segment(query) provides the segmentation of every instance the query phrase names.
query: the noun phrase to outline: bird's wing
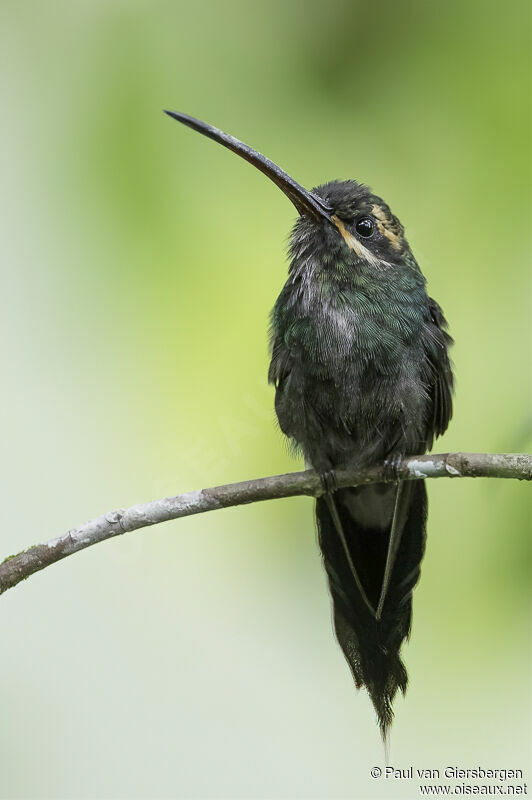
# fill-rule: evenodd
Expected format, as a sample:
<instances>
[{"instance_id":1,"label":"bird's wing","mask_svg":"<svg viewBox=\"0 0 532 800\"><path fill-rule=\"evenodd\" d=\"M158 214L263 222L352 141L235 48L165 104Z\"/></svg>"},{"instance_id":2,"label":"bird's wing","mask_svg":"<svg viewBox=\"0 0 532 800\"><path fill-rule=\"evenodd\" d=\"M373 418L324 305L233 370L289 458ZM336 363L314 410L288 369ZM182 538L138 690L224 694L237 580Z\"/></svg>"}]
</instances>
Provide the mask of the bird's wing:
<instances>
[{"instance_id":1,"label":"bird's wing","mask_svg":"<svg viewBox=\"0 0 532 800\"><path fill-rule=\"evenodd\" d=\"M283 343L281 337L277 336L272 339L271 348L272 355L268 373L268 382L272 384L277 388L284 383L290 372L290 364L289 351Z\"/></svg>"},{"instance_id":2,"label":"bird's wing","mask_svg":"<svg viewBox=\"0 0 532 800\"><path fill-rule=\"evenodd\" d=\"M280 428L287 437L291 437L294 435L292 422L290 414L285 402L285 390L291 374L292 368L292 362L289 350L285 346L280 337L277 337L272 340L272 356L268 373L268 381L275 386L275 408Z\"/></svg>"},{"instance_id":3,"label":"bird's wing","mask_svg":"<svg viewBox=\"0 0 532 800\"><path fill-rule=\"evenodd\" d=\"M453 380L452 366L448 353L448 348L454 343L447 331L447 322L440 307L433 299L429 297L429 318L427 322L426 351L426 381L431 402L431 415L428 421L427 440L428 450L432 447L433 439L444 433L447 428L452 415L452 402Z\"/></svg>"}]
</instances>

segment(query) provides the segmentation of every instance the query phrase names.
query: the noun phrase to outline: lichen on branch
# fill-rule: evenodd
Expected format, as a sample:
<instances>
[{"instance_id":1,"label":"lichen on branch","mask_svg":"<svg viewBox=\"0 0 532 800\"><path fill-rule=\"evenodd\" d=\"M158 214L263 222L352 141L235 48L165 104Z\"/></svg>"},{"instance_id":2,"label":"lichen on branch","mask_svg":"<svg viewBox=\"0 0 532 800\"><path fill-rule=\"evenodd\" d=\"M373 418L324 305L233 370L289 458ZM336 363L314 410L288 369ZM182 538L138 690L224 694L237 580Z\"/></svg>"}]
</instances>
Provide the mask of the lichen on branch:
<instances>
[{"instance_id":1,"label":"lichen on branch","mask_svg":"<svg viewBox=\"0 0 532 800\"><path fill-rule=\"evenodd\" d=\"M208 488L108 512L47 542L33 546L15 555L8 556L0 565L0 595L33 574L68 556L94 544L119 535L174 519L245 504L301 495L317 497L325 492L320 477L313 469ZM375 483L445 477L455 478L476 477L532 480L532 455L523 454L448 453L406 457L392 471L388 465L377 466L363 471L352 469L342 469L335 472L336 486L340 488Z\"/></svg>"}]
</instances>

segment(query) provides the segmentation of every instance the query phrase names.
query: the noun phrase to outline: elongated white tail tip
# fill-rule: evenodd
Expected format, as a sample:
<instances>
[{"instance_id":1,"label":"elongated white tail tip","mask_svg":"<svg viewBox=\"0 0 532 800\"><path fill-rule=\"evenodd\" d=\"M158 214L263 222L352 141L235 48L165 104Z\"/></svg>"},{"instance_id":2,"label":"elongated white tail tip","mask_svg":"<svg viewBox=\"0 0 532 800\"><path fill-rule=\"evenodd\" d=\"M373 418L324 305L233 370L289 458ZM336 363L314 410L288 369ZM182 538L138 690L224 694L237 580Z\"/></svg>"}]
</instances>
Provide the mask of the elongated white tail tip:
<instances>
[{"instance_id":1,"label":"elongated white tail tip","mask_svg":"<svg viewBox=\"0 0 532 800\"><path fill-rule=\"evenodd\" d=\"M388 729L383 735L384 757L385 765L387 768L390 764L390 730Z\"/></svg>"}]
</instances>

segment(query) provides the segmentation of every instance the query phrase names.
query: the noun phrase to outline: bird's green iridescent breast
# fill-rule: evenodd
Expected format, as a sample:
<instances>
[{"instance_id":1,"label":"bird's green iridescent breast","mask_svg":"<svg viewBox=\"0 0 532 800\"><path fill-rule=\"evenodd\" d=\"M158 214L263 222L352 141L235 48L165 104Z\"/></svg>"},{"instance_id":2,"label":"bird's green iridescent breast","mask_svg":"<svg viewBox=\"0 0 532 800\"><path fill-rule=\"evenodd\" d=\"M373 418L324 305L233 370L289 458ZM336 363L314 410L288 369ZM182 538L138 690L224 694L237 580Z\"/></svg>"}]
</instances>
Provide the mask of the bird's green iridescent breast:
<instances>
[{"instance_id":1,"label":"bird's green iridescent breast","mask_svg":"<svg viewBox=\"0 0 532 800\"><path fill-rule=\"evenodd\" d=\"M419 270L406 265L400 268L384 265L378 270L358 264L356 269L342 261L313 270L312 274L300 276L299 281L286 286L277 302L272 315L272 326L286 348L297 351L310 360L325 364L328 360L356 358L388 360L400 358L405 347L413 343L420 334L427 314L428 299L425 291L424 280ZM312 291L305 285L312 279Z\"/></svg>"}]
</instances>

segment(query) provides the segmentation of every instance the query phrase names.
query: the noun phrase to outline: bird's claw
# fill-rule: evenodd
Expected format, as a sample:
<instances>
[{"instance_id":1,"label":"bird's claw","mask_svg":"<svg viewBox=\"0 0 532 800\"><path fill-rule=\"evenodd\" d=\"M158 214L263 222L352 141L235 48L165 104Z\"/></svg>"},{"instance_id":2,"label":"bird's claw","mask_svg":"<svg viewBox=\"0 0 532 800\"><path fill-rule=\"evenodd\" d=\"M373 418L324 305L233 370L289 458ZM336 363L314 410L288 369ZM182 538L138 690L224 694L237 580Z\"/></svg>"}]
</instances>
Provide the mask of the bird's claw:
<instances>
[{"instance_id":1,"label":"bird's claw","mask_svg":"<svg viewBox=\"0 0 532 800\"><path fill-rule=\"evenodd\" d=\"M384 476L386 481L397 482L400 478L399 473L399 469L401 465L402 461L402 457L399 453L395 453L388 458L384 460Z\"/></svg>"},{"instance_id":2,"label":"bird's claw","mask_svg":"<svg viewBox=\"0 0 532 800\"><path fill-rule=\"evenodd\" d=\"M331 469L320 473L319 474L320 479L324 493L328 494L332 494L337 491L338 487L334 470Z\"/></svg>"}]
</instances>

